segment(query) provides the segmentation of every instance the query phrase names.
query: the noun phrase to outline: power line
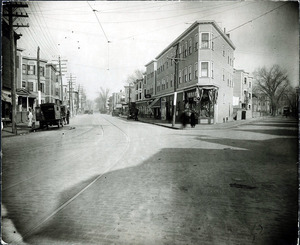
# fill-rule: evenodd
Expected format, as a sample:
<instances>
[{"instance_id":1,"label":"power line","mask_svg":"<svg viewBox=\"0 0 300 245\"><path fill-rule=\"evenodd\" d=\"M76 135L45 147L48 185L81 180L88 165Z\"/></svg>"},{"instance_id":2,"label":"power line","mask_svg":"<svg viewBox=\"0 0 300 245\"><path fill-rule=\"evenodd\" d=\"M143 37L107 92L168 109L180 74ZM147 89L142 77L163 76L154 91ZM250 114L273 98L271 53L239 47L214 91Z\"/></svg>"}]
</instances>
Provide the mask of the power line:
<instances>
[{"instance_id":1,"label":"power line","mask_svg":"<svg viewBox=\"0 0 300 245\"><path fill-rule=\"evenodd\" d=\"M168 29L168 28L184 24L181 22L183 21L170 25L169 25L165 27L160 28L148 31L147 32L134 35L119 39L113 42L120 41L133 38L137 36L148 34L154 32L160 31L161 30ZM224 10L214 13L209 14L202 17L201 19L208 18L206 17L210 16L223 13L234 9L247 6L251 4L253 4L256 2L252 2L242 6L239 6L232 8ZM236 4L240 5L240 3L236 3L235 6ZM193 20L195 19L191 20L189 21L195 21ZM224 7L223 5L222 7Z\"/></svg>"},{"instance_id":2,"label":"power line","mask_svg":"<svg viewBox=\"0 0 300 245\"><path fill-rule=\"evenodd\" d=\"M274 11L280 8L288 3L288 2L285 3L271 10L264 13L257 17L242 24L234 28L229 31L228 32L228 33L233 31L241 27L254 21Z\"/></svg>"},{"instance_id":3,"label":"power line","mask_svg":"<svg viewBox=\"0 0 300 245\"><path fill-rule=\"evenodd\" d=\"M110 42L107 37L105 32L99 19L96 13L97 12L99 12L97 10L93 9L89 2L87 1L88 4L92 10L101 28L104 34L104 36L105 36L108 43Z\"/></svg>"}]
</instances>

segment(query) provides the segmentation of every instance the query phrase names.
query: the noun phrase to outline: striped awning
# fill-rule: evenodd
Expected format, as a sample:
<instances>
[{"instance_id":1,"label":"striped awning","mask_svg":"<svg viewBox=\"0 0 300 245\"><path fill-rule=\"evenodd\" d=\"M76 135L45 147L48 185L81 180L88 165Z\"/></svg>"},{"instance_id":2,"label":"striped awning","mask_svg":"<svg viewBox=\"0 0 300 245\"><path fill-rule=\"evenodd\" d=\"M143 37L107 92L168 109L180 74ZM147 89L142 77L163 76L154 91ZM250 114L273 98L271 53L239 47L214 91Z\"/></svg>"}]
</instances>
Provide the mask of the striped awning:
<instances>
[{"instance_id":1,"label":"striped awning","mask_svg":"<svg viewBox=\"0 0 300 245\"><path fill-rule=\"evenodd\" d=\"M149 106L151 108L155 108L160 107L160 98L157 98L153 100Z\"/></svg>"}]
</instances>

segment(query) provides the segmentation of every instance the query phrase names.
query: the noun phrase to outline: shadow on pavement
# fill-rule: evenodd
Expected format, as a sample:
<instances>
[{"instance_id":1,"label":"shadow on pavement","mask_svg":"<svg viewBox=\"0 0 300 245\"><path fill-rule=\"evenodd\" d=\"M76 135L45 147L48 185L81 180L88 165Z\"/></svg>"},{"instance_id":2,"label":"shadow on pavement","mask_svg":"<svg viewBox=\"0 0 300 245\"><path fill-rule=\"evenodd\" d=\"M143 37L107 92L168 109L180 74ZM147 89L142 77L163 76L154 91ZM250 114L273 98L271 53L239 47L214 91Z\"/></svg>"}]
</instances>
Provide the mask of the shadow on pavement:
<instances>
[{"instance_id":1,"label":"shadow on pavement","mask_svg":"<svg viewBox=\"0 0 300 245\"><path fill-rule=\"evenodd\" d=\"M296 244L297 232L297 166L295 162L297 158L297 145L293 139L274 139L261 142L245 140L197 138L202 141L228 145L223 149L217 149L165 148L145 161L140 165L110 172L104 175L77 198L54 216L34 234L25 240L31 244L47 244L46 240L62 244L204 244ZM76 193L85 184L82 183L60 194L60 204ZM283 153L274 152L274 147L290 147L290 151ZM247 150L232 150L231 146L243 147Z\"/></svg>"}]
</instances>

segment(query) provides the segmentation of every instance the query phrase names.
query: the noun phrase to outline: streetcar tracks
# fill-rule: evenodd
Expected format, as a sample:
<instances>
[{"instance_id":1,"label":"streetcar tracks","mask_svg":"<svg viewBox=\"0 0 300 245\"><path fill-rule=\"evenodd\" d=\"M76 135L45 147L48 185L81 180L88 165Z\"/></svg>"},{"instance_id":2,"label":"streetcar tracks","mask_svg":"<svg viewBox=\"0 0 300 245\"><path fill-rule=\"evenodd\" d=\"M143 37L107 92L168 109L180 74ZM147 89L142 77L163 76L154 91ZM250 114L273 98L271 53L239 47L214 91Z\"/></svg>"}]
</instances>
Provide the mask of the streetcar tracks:
<instances>
[{"instance_id":1,"label":"streetcar tracks","mask_svg":"<svg viewBox=\"0 0 300 245\"><path fill-rule=\"evenodd\" d=\"M37 224L33 227L28 230L23 234L21 239L14 241L15 242L19 242L23 239L30 236L31 235L49 220L67 206L77 198L84 192L88 189L96 182L105 174L112 170L120 161L128 150L131 142L129 135L122 129L112 122L106 118L102 117L104 119L116 128L125 136L126 142L125 148L123 150L115 161L115 162L111 164L100 174L95 178L86 186L76 194L69 199L63 203L58 207L51 213L46 217L44 218ZM102 136L104 136L104 131L102 126L101 125L102 132Z\"/></svg>"}]
</instances>

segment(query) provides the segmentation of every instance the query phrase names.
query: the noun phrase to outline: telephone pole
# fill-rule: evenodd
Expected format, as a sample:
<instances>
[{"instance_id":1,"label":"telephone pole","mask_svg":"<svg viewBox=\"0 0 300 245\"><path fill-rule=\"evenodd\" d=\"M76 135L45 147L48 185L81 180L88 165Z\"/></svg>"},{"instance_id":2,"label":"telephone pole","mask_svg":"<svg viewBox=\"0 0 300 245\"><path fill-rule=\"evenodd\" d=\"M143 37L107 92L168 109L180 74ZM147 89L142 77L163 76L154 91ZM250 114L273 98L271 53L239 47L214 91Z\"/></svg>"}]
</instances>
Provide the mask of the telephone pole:
<instances>
[{"instance_id":1,"label":"telephone pole","mask_svg":"<svg viewBox=\"0 0 300 245\"><path fill-rule=\"evenodd\" d=\"M21 8L19 7L24 8L28 7L28 5L23 3L13 2L8 2L3 5L4 6L3 11L4 9L3 17L8 16L9 27L10 45L10 71L11 87L12 109L12 133L16 134L17 133L16 122L16 116L17 112L16 107L17 106L16 99L16 47L17 41L15 41L15 36L14 27L29 27L29 25L18 24L14 25L14 21L19 17L28 17L27 12L26 14L15 12L16 9ZM17 39L22 35L17 35Z\"/></svg>"},{"instance_id":2,"label":"telephone pole","mask_svg":"<svg viewBox=\"0 0 300 245\"><path fill-rule=\"evenodd\" d=\"M38 90L38 105L42 104L41 103L41 91L40 76L40 48L38 45L37 54L37 74Z\"/></svg>"},{"instance_id":3,"label":"telephone pole","mask_svg":"<svg viewBox=\"0 0 300 245\"><path fill-rule=\"evenodd\" d=\"M58 60L51 60L57 62L58 62L58 66L56 63L56 70L57 68L59 73L60 79L60 98L62 105L63 103L63 83L62 76L64 76L67 71L66 64L65 62L69 61L67 60L62 60L60 56L58 56Z\"/></svg>"},{"instance_id":4,"label":"telephone pole","mask_svg":"<svg viewBox=\"0 0 300 245\"><path fill-rule=\"evenodd\" d=\"M71 76L66 78L70 80L68 80L69 90L69 104L71 116L73 116L73 84L75 84L75 81L72 80L77 78L75 77L73 77L71 73L70 75Z\"/></svg>"}]
</instances>

